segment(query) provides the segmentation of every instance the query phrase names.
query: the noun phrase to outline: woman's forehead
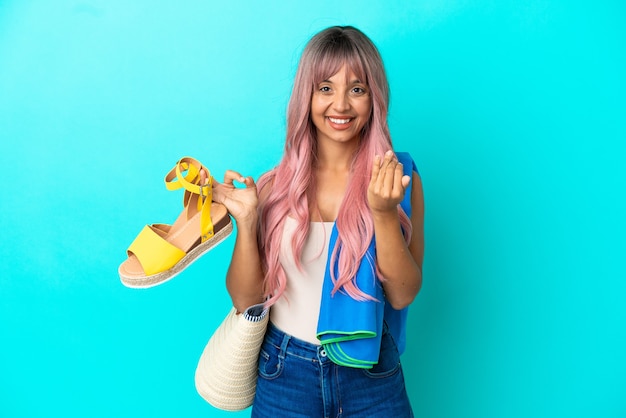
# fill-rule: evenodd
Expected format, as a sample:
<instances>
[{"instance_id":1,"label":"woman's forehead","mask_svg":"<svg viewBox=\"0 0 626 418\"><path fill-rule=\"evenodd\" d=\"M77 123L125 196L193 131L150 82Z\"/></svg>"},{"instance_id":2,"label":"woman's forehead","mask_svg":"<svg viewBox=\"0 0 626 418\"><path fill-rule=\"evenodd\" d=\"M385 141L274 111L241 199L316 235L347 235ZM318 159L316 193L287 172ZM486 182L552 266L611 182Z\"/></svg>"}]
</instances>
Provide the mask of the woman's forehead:
<instances>
[{"instance_id":1,"label":"woman's forehead","mask_svg":"<svg viewBox=\"0 0 626 418\"><path fill-rule=\"evenodd\" d=\"M363 70L362 66L358 60L352 59L353 60L343 59L342 60L336 59L330 59L318 67L318 70L315 75L316 82L320 82L334 77L340 73L344 72L346 82L353 82L356 80L363 83L367 83L366 75Z\"/></svg>"}]
</instances>

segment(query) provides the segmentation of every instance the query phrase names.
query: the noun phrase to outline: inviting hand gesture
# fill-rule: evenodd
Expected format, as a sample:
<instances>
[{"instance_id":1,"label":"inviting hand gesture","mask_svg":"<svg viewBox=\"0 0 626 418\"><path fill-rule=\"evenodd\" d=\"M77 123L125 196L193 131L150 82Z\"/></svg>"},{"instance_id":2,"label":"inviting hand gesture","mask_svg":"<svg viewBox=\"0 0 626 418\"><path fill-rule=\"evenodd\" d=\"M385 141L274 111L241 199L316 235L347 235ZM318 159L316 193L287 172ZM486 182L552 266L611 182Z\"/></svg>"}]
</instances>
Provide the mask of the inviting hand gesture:
<instances>
[{"instance_id":1,"label":"inviting hand gesture","mask_svg":"<svg viewBox=\"0 0 626 418\"><path fill-rule=\"evenodd\" d=\"M387 151L383 159L377 155L374 160L371 179L368 189L368 203L373 213L383 213L397 210L397 205L401 202L404 197L405 191L408 186L410 181L410 177L403 174L403 165L397 160L392 151Z\"/></svg>"}]
</instances>

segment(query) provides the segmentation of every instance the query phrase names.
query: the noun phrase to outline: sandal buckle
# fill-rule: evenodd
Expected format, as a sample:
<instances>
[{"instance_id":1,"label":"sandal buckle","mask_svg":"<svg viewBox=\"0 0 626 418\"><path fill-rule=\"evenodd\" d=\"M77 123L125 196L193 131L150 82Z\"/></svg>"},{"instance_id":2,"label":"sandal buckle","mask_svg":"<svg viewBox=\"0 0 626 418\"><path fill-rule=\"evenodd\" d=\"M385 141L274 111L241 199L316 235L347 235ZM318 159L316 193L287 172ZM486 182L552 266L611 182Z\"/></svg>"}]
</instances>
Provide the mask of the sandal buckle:
<instances>
[{"instance_id":1,"label":"sandal buckle","mask_svg":"<svg viewBox=\"0 0 626 418\"><path fill-rule=\"evenodd\" d=\"M205 198L209 197L210 193L210 192L205 193L204 190L205 187L208 187L208 185L203 185L205 186L199 185L199 194L201 201L204 201Z\"/></svg>"}]
</instances>

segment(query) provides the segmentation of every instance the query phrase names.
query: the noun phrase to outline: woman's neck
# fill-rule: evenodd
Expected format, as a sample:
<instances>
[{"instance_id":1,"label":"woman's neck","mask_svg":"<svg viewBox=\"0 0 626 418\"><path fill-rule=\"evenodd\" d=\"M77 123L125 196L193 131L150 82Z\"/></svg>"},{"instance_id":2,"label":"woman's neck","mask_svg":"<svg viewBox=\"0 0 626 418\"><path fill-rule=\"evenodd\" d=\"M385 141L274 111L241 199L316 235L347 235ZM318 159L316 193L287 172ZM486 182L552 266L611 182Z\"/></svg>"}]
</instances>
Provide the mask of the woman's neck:
<instances>
[{"instance_id":1,"label":"woman's neck","mask_svg":"<svg viewBox=\"0 0 626 418\"><path fill-rule=\"evenodd\" d=\"M321 171L349 172L352 165L353 158L357 148L357 144L325 143L318 143L316 170Z\"/></svg>"}]
</instances>

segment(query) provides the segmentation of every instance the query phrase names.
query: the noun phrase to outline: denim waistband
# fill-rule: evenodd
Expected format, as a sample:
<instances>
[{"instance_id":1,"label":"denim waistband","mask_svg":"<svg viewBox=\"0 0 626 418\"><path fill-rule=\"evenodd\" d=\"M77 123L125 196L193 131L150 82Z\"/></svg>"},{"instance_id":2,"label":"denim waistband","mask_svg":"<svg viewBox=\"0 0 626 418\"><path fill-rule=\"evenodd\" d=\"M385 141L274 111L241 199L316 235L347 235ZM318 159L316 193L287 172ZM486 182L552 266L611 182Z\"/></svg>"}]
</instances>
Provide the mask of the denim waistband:
<instances>
[{"instance_id":1,"label":"denim waistband","mask_svg":"<svg viewBox=\"0 0 626 418\"><path fill-rule=\"evenodd\" d=\"M317 345L297 338L291 335L286 333L277 327L270 321L268 324L264 342L266 344L271 344L280 349L287 354L314 361L319 361L321 364L332 361L327 357L327 353L322 345ZM383 322L383 338L390 338L387 324Z\"/></svg>"},{"instance_id":2,"label":"denim waistband","mask_svg":"<svg viewBox=\"0 0 626 418\"><path fill-rule=\"evenodd\" d=\"M282 349L286 354L323 363L330 361L327 356L323 346L314 344L297 338L286 333L278 328L270 320L265 337L265 343L274 345L274 346Z\"/></svg>"}]
</instances>

